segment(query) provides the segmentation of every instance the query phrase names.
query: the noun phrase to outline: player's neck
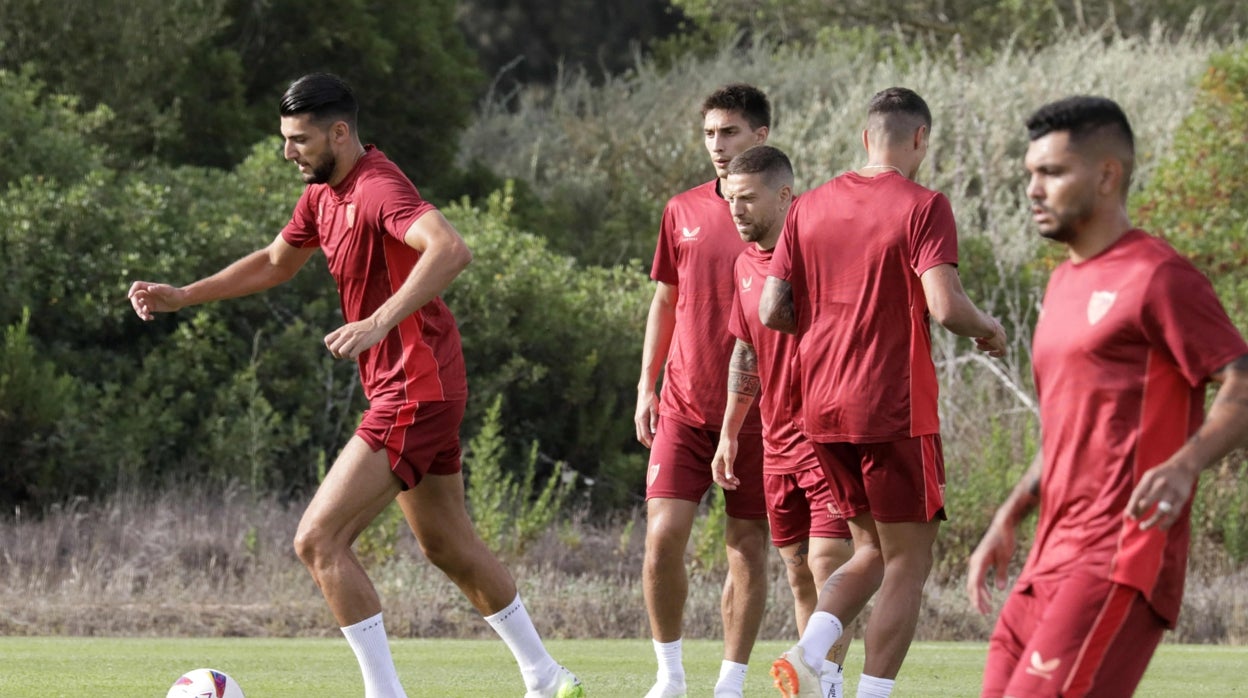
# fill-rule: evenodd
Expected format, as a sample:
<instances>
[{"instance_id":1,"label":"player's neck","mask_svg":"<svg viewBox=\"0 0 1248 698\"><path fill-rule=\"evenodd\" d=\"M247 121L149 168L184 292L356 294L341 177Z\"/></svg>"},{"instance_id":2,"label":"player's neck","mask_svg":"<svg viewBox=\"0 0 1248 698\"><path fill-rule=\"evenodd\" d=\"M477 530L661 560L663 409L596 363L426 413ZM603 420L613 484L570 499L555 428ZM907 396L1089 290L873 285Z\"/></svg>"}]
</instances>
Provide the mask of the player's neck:
<instances>
[{"instance_id":1,"label":"player's neck","mask_svg":"<svg viewBox=\"0 0 1248 698\"><path fill-rule=\"evenodd\" d=\"M349 151L349 155L339 158L332 177L327 183L332 187L336 187L344 181L367 151L363 145L357 142Z\"/></svg>"},{"instance_id":2,"label":"player's neck","mask_svg":"<svg viewBox=\"0 0 1248 698\"><path fill-rule=\"evenodd\" d=\"M1067 243L1069 259L1076 264L1080 264L1099 255L1114 244L1132 228L1130 221L1124 210L1121 215L1115 216L1110 220L1087 226L1072 240Z\"/></svg>"}]
</instances>

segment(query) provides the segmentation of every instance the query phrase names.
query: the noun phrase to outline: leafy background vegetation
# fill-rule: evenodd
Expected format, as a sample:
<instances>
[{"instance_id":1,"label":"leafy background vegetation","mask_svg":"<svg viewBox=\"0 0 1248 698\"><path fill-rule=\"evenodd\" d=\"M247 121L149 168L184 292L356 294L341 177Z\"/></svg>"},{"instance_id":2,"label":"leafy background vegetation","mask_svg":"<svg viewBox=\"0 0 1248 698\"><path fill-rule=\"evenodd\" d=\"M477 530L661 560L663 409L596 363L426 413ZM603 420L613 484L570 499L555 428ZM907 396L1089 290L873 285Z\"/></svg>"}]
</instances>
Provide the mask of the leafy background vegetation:
<instances>
[{"instance_id":1,"label":"leafy background vegetation","mask_svg":"<svg viewBox=\"0 0 1248 698\"><path fill-rule=\"evenodd\" d=\"M1248 13L1243 3L1137 0L1108 2L740 2L733 0L498 2L491 0L96 2L8 0L0 4L0 327L0 511L11 594L61 590L125 600L197 574L218 580L203 592L272 599L274 579L307 584L281 536L353 428L364 405L354 368L326 357L319 339L340 322L332 281L315 261L286 286L259 296L195 308L142 324L123 297L133 278L187 283L268 242L286 221L301 186L275 138L276 102L287 81L309 70L330 69L352 81L363 99L363 136L386 150L464 234L477 259L445 295L461 324L472 395L464 427L471 504L492 544L519 563L536 557L544 589L559 589L553 571L583 580L559 602L596 609L587 633L644 635L636 561L645 453L633 438L632 415L657 221L666 197L712 176L697 132L699 99L720 83L742 79L763 86L776 104L772 141L793 156L802 189L861 163L861 116L869 95L891 84L911 85L927 98L936 116L932 147L919 179L951 196L960 226L963 279L974 299L1002 319L1013 341L1009 358L990 362L945 332L935 332L949 475L950 522L942 534L931 609L956 621L946 636L983 632L954 598L967 553L1036 447L1028 349L1040 292L1061 251L1035 240L1022 195L1023 117L1041 102L1080 91L1115 97L1132 117L1141 149L1131 205L1138 224L1165 236L1210 274L1239 328L1248 327L1248 176L1248 54L1238 32ZM1248 493L1242 456L1207 474L1195 508L1196 564L1207 588L1234 591L1248 553ZM170 534L158 544L115 530L115 543L52 555L89 534L81 521L132 527L125 501L170 524L181 519L219 534ZM387 514L360 542L390 591L431 583L393 561L419 554L401 543L400 518ZM1230 639L1244 602L1224 599L1190 613L1185 638ZM247 503L221 513L245 518L236 529L171 511L181 492ZM713 630L718 598L712 582L691 601L690 622ZM262 624L321 627L324 610L316 606ZM699 543L693 553L711 581L721 563L714 546ZM713 540L717 519L701 522L697 541ZM157 575L156 549L180 563ZM264 563L275 558L298 573L291 579ZM98 572L100 588L74 574ZM603 609L594 590L618 603Z\"/></svg>"}]
</instances>

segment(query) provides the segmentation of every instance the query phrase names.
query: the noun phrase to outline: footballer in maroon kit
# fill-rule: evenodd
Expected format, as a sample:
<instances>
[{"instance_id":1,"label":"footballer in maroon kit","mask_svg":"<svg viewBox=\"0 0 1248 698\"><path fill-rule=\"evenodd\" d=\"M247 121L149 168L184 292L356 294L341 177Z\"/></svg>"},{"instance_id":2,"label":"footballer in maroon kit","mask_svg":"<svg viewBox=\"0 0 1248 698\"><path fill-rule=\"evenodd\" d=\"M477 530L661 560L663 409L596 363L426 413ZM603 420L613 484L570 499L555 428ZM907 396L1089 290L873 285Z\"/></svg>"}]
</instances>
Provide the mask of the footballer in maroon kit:
<instances>
[{"instance_id":1,"label":"footballer in maroon kit","mask_svg":"<svg viewBox=\"0 0 1248 698\"><path fill-rule=\"evenodd\" d=\"M1192 494L1200 471L1215 463L1248 435L1248 346L1231 323L1204 275L1163 241L1131 226L1125 208L1134 157L1133 135L1127 118L1115 102L1101 97L1073 97L1043 106L1028 119L1030 142L1025 161L1030 177L1027 193L1041 235L1066 245L1070 257L1051 275L1033 338L1033 367L1040 407L1041 448L1028 472L1001 507L970 561L967 585L972 604L989 613L988 572L995 567L997 587L1004 588L1017 524L1039 505L1036 535L1029 557L1002 610L990 642L982 692L983 697L1125 697L1133 694L1165 629L1174 627L1181 603L1189 538ZM1206 420L1203 401L1209 380L1222 382Z\"/></svg>"},{"instance_id":2,"label":"footballer in maroon kit","mask_svg":"<svg viewBox=\"0 0 1248 698\"><path fill-rule=\"evenodd\" d=\"M673 197L665 206L651 276L657 283L645 330L635 423L638 440L651 450L647 475L647 522L643 585L658 666L656 681L646 698L679 698L686 694L681 644L683 617L688 585L684 556L698 505L712 483L711 463L718 441L727 390L726 370L734 341L727 327L732 302L734 260L746 245L739 237L721 189L727 166L733 157L768 138L771 113L766 96L754 86L735 84L716 89L702 104L703 138L717 178ZM727 518L725 533L729 572L723 590L724 656L715 698L740 696L749 659L765 605L767 525L762 489L762 426L757 409L750 410L742 431L738 476L747 484L725 494ZM662 399L656 401L656 383L663 370Z\"/></svg>"},{"instance_id":3,"label":"footballer in maroon kit","mask_svg":"<svg viewBox=\"0 0 1248 698\"><path fill-rule=\"evenodd\" d=\"M829 649L872 597L876 600L865 630L865 656L858 696L889 696L915 630L932 558L932 549L944 512L944 474L937 408L937 382L930 350L930 318L956 334L976 338L979 349L1001 356L1007 341L1000 324L968 300L957 274L957 228L948 198L913 181L927 151L932 114L921 97L907 88L888 88L871 98L863 139L868 162L804 194L793 203L774 254L759 310L766 326L797 334L798 425L810 440L828 476L839 514L849 521L854 544L853 557L830 577L800 641L772 666L783 696L818 696L813 684Z\"/></svg>"},{"instance_id":4,"label":"footballer in maroon kit","mask_svg":"<svg viewBox=\"0 0 1248 698\"><path fill-rule=\"evenodd\" d=\"M128 293L134 309L142 319L192 305L259 292L288 281L320 247L338 288L345 324L326 335L324 342L332 357L356 360L369 406L359 427L337 458L302 516L293 545L322 593L360 663L366 698L405 697L392 660L377 592L350 547L360 532L396 498L425 555L451 578L509 646L519 664L529 698L561 698L583 695L579 680L549 657L521 601L513 578L478 537L465 509L458 434L468 393L460 337L455 320L439 296L473 258L457 231L382 152L360 142L357 129L358 106L351 88L334 75L316 73L295 80L283 96L280 109L285 158L297 164L306 186L287 225L271 244L184 288L136 280Z\"/></svg>"}]
</instances>

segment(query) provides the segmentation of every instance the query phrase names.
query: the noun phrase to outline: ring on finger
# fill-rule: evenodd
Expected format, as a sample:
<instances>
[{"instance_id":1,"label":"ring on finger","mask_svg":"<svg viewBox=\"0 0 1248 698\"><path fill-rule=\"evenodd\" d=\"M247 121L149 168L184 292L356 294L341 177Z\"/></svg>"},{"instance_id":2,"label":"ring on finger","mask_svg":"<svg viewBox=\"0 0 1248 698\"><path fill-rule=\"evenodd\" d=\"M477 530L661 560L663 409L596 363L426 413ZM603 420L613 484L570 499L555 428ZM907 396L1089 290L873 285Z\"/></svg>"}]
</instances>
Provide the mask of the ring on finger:
<instances>
[{"instance_id":1,"label":"ring on finger","mask_svg":"<svg viewBox=\"0 0 1248 698\"><path fill-rule=\"evenodd\" d=\"M1158 511L1164 514L1169 514L1173 509L1173 505L1168 501L1162 500L1164 501L1159 502L1157 506Z\"/></svg>"}]
</instances>

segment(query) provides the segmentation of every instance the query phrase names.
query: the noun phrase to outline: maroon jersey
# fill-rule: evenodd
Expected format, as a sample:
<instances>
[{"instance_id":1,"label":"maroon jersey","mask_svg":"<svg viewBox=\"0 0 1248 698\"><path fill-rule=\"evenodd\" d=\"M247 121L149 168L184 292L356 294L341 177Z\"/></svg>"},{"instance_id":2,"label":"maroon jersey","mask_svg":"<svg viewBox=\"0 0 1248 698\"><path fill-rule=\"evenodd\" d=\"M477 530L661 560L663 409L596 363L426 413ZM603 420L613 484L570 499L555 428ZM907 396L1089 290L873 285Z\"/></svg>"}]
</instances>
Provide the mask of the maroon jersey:
<instances>
[{"instance_id":1,"label":"maroon jersey","mask_svg":"<svg viewBox=\"0 0 1248 698\"><path fill-rule=\"evenodd\" d=\"M1142 592L1156 611L1173 626L1181 603L1190 528L1190 502L1171 529L1139 531L1138 522L1124 517L1129 498L1144 472L1166 461L1203 422L1205 384L1211 374L1248 351L1248 346L1230 321L1205 277L1166 243L1139 230L1132 230L1096 257L1077 264L1067 261L1053 271L1033 339L1033 367L1040 402L1043 462L1040 509L1036 537L1019 585L1062 578L1077 570L1099 575Z\"/></svg>"},{"instance_id":2,"label":"maroon jersey","mask_svg":"<svg viewBox=\"0 0 1248 698\"><path fill-rule=\"evenodd\" d=\"M651 274L653 279L676 287L677 297L675 329L666 362L660 406L662 415L690 426L718 432L722 424L727 392L727 376L734 340L728 329L734 285L733 268L736 257L747 245L739 236L726 202L717 193L717 179L671 198L665 208ZM751 407L741 432L759 434L762 426L757 407Z\"/></svg>"},{"instance_id":3,"label":"maroon jersey","mask_svg":"<svg viewBox=\"0 0 1248 698\"><path fill-rule=\"evenodd\" d=\"M814 442L888 443L938 433L937 380L932 360L928 310L920 276L935 265L957 263L957 230L947 198L891 171L871 178L848 172L799 197L792 205L769 272L792 285L798 339L796 372L800 390L799 426Z\"/></svg>"},{"instance_id":4,"label":"maroon jersey","mask_svg":"<svg viewBox=\"0 0 1248 698\"><path fill-rule=\"evenodd\" d=\"M369 317L404 283L421 254L404 242L405 233L419 217L436 209L422 198L412 183L383 153L370 145L345 179L335 188L323 183L307 186L281 234L286 242L297 247L320 246L326 255L329 269L337 285L344 317L348 323ZM440 298L436 298L398 323L380 343L364 351L357 360L366 398L374 405L462 399L468 395L459 333L453 316Z\"/></svg>"},{"instance_id":5,"label":"maroon jersey","mask_svg":"<svg viewBox=\"0 0 1248 698\"><path fill-rule=\"evenodd\" d=\"M796 341L793 336L766 328L759 318L759 301L773 254L773 250L761 250L751 243L737 258L735 273L736 280L732 315L729 324L730 331L736 337L752 345L756 353L761 386L759 404L763 428L764 446L763 472L769 474L791 474L818 466L818 460L810 443L794 423L793 403L790 395L792 359Z\"/></svg>"}]
</instances>

